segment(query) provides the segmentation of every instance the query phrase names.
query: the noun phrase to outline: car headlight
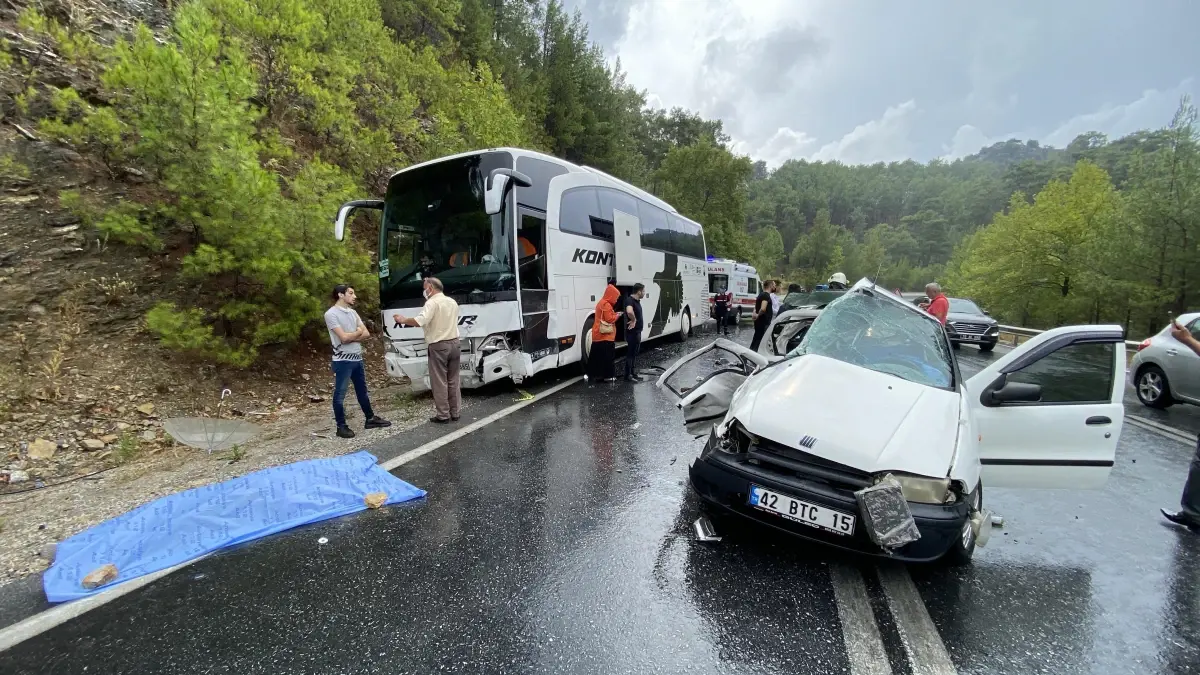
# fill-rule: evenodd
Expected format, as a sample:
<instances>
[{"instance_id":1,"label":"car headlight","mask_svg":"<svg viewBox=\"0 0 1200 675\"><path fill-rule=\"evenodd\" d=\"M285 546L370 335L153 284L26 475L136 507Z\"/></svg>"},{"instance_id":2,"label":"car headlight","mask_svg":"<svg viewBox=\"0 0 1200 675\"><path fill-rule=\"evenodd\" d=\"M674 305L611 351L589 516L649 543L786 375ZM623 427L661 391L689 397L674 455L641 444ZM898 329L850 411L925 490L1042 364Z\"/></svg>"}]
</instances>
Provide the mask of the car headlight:
<instances>
[{"instance_id":1,"label":"car headlight","mask_svg":"<svg viewBox=\"0 0 1200 675\"><path fill-rule=\"evenodd\" d=\"M712 448L727 454L738 454L746 452L751 444L757 441L740 427L734 419L726 428L724 435L719 435L714 427L711 443Z\"/></svg>"},{"instance_id":2,"label":"car headlight","mask_svg":"<svg viewBox=\"0 0 1200 675\"><path fill-rule=\"evenodd\" d=\"M911 502L930 504L945 504L952 503L956 500L956 496L950 489L950 482L949 478L936 479L891 473L889 474L875 476L875 483L879 482L889 475L899 483L905 499Z\"/></svg>"},{"instance_id":3,"label":"car headlight","mask_svg":"<svg viewBox=\"0 0 1200 675\"><path fill-rule=\"evenodd\" d=\"M994 335L1000 333L998 325L993 325L986 330L986 334L990 335Z\"/></svg>"}]
</instances>

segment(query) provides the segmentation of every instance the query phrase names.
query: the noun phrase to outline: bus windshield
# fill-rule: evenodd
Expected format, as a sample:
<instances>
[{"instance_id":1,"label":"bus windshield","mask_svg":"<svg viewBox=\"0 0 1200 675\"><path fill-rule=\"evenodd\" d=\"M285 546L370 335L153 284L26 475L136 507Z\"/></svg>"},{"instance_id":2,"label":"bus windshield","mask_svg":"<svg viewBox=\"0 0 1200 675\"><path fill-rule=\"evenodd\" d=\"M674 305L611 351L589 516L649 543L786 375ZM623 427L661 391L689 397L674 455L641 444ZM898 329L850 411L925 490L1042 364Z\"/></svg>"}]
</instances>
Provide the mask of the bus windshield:
<instances>
[{"instance_id":1,"label":"bus windshield","mask_svg":"<svg viewBox=\"0 0 1200 675\"><path fill-rule=\"evenodd\" d=\"M487 177L493 169L513 167L512 155L505 152L490 152L442 161L393 176L387 189L380 242L380 301L383 308L419 304L423 301L422 279L435 275L444 283L446 293L460 302L480 303L506 299L502 293L517 290L511 258L513 230L508 202L501 214L487 215L484 205L484 191Z\"/></svg>"}]
</instances>

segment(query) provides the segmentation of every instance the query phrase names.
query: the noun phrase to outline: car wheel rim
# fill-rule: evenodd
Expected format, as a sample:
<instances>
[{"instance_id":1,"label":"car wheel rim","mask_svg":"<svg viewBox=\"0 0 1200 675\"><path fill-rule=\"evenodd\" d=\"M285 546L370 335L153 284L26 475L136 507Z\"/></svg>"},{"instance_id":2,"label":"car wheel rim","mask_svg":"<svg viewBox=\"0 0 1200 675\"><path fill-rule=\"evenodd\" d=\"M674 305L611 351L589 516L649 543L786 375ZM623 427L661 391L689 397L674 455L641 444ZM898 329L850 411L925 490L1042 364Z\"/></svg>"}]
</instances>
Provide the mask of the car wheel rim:
<instances>
[{"instance_id":1,"label":"car wheel rim","mask_svg":"<svg viewBox=\"0 0 1200 675\"><path fill-rule=\"evenodd\" d=\"M592 333L590 329L585 331L584 342L584 354L585 358L589 358L592 345Z\"/></svg>"},{"instance_id":2,"label":"car wheel rim","mask_svg":"<svg viewBox=\"0 0 1200 675\"><path fill-rule=\"evenodd\" d=\"M681 332L682 336L685 337L690 333L690 316L685 312L682 317Z\"/></svg>"},{"instance_id":3,"label":"car wheel rim","mask_svg":"<svg viewBox=\"0 0 1200 675\"><path fill-rule=\"evenodd\" d=\"M1145 400L1152 401L1157 400L1162 392L1162 383L1161 378L1155 373L1152 372L1143 374L1139 388L1139 390Z\"/></svg>"},{"instance_id":4,"label":"car wheel rim","mask_svg":"<svg viewBox=\"0 0 1200 675\"><path fill-rule=\"evenodd\" d=\"M962 538L962 545L964 550L970 550L970 548L974 534L972 524L970 518L968 518L963 527L961 536Z\"/></svg>"}]
</instances>

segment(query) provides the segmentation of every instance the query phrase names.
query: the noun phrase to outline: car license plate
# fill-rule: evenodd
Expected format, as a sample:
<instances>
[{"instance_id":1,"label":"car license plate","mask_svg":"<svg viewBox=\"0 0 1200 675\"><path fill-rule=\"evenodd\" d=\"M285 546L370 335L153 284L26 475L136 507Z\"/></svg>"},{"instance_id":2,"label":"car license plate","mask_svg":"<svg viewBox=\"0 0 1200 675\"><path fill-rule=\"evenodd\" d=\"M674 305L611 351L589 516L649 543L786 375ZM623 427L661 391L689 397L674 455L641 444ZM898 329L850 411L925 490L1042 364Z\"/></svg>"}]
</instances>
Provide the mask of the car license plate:
<instances>
[{"instance_id":1,"label":"car license plate","mask_svg":"<svg viewBox=\"0 0 1200 675\"><path fill-rule=\"evenodd\" d=\"M855 527L855 516L821 506L808 503L756 485L751 485L748 503L755 508L777 514L789 520L844 535L852 535Z\"/></svg>"},{"instance_id":2,"label":"car license plate","mask_svg":"<svg viewBox=\"0 0 1200 675\"><path fill-rule=\"evenodd\" d=\"M962 334L959 338L965 341L975 341L979 339L978 336L974 335L966 334Z\"/></svg>"}]
</instances>

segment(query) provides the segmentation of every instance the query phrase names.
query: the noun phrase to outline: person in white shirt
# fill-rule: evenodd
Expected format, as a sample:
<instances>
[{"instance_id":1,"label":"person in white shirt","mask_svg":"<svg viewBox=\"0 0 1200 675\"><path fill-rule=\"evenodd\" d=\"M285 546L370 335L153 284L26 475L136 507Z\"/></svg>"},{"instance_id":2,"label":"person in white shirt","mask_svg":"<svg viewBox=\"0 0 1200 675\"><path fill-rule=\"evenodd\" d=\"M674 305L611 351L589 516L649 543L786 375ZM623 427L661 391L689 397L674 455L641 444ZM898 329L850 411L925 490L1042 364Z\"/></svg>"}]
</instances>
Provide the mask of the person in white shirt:
<instances>
[{"instance_id":1,"label":"person in white shirt","mask_svg":"<svg viewBox=\"0 0 1200 675\"><path fill-rule=\"evenodd\" d=\"M342 438L352 438L356 435L347 425L343 403L349 385L353 383L355 394L366 421L365 429L389 427L392 423L375 415L372 409L366 384L362 342L370 336L369 332L352 306L357 302L354 288L341 284L334 287L332 294L333 304L324 316L333 348L332 363L331 367L335 376L335 380L332 405L337 428L336 435Z\"/></svg>"},{"instance_id":2,"label":"person in white shirt","mask_svg":"<svg viewBox=\"0 0 1200 675\"><path fill-rule=\"evenodd\" d=\"M432 422L443 424L460 419L460 375L461 349L458 330L459 310L457 302L445 294L442 282L434 277L426 277L423 284L426 301L417 317L408 318L399 313L393 314L393 319L397 324L422 328L427 346L428 369L436 414L430 418Z\"/></svg>"}]
</instances>

